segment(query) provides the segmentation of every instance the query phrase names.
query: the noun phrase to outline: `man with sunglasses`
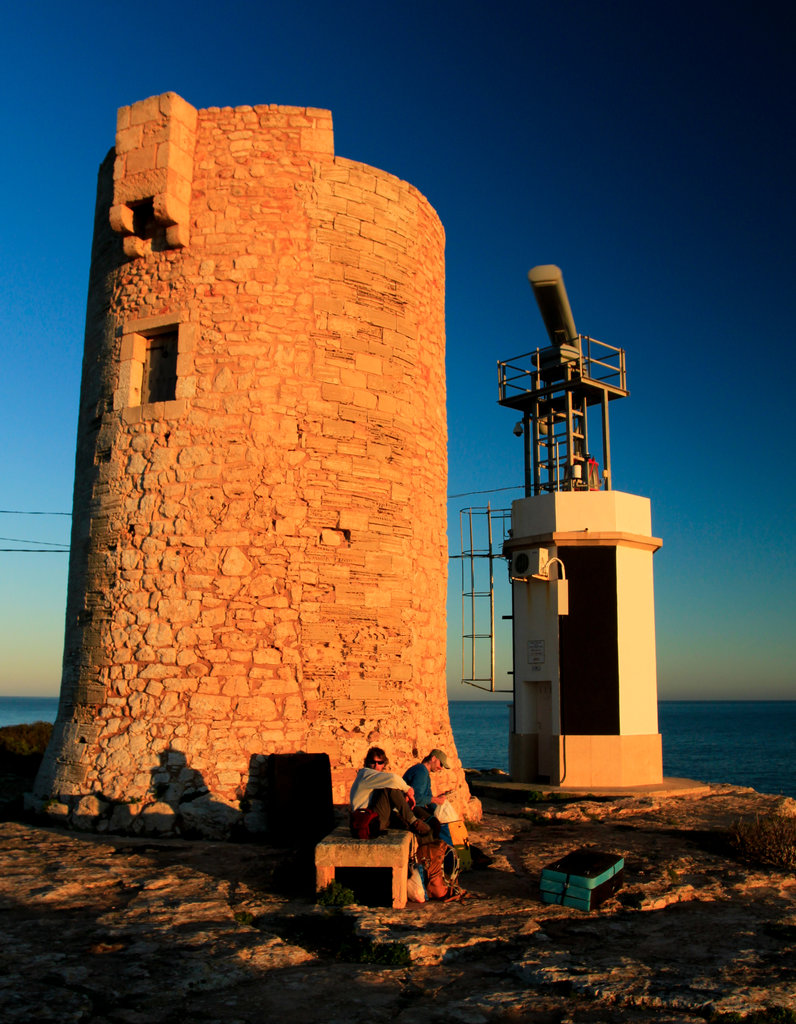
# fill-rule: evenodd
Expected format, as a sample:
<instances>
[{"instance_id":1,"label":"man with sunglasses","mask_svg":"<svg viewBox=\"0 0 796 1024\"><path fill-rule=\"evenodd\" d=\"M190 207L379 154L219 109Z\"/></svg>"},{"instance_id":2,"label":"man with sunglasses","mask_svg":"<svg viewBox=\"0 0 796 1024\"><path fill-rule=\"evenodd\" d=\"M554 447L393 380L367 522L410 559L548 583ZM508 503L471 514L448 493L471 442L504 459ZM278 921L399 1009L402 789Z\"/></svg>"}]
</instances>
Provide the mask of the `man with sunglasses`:
<instances>
[{"instance_id":1,"label":"man with sunglasses","mask_svg":"<svg viewBox=\"0 0 796 1024\"><path fill-rule=\"evenodd\" d=\"M378 816L380 832L387 831L391 826L411 831L420 836L430 835L430 827L414 814L414 794L412 788L398 775L387 770L389 765L385 750L376 746L368 750L363 767L357 774L351 789L350 804L352 812L368 809L375 811Z\"/></svg>"}]
</instances>

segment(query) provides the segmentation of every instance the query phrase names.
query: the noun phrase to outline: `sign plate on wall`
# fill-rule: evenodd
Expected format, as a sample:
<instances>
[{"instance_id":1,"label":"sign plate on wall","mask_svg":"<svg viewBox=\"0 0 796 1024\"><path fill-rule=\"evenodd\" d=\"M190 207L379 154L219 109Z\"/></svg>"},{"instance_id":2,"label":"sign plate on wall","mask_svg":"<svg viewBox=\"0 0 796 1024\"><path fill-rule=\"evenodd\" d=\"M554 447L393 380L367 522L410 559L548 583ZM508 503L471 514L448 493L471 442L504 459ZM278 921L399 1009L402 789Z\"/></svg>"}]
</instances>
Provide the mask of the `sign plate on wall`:
<instances>
[{"instance_id":1,"label":"sign plate on wall","mask_svg":"<svg viewBox=\"0 0 796 1024\"><path fill-rule=\"evenodd\" d=\"M543 664L545 661L545 640L529 640L527 643L527 654L528 664Z\"/></svg>"}]
</instances>

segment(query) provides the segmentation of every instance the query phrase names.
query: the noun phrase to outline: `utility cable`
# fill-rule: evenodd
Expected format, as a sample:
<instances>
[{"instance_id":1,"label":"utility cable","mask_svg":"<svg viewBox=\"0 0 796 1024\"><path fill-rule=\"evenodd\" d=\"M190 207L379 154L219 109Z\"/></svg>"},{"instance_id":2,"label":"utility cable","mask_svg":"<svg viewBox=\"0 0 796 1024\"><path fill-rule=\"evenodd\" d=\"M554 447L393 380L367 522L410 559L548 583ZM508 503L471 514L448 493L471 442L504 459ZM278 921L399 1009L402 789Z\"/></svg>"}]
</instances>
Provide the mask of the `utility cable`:
<instances>
[{"instance_id":1,"label":"utility cable","mask_svg":"<svg viewBox=\"0 0 796 1024\"><path fill-rule=\"evenodd\" d=\"M510 487L492 488L467 492L463 492L456 494L450 494L447 496L449 500L477 494L483 494L496 493L502 491L520 490L524 489L524 485L515 485Z\"/></svg>"},{"instance_id":2,"label":"utility cable","mask_svg":"<svg viewBox=\"0 0 796 1024\"><path fill-rule=\"evenodd\" d=\"M0 514L19 515L28 515L57 516L71 516L72 512L57 512L35 511L5 510L0 509Z\"/></svg>"},{"instance_id":3,"label":"utility cable","mask_svg":"<svg viewBox=\"0 0 796 1024\"><path fill-rule=\"evenodd\" d=\"M4 537L0 537L0 541L12 543L21 543L45 545L51 547L69 547L63 542L51 542L33 539L25 539Z\"/></svg>"}]
</instances>

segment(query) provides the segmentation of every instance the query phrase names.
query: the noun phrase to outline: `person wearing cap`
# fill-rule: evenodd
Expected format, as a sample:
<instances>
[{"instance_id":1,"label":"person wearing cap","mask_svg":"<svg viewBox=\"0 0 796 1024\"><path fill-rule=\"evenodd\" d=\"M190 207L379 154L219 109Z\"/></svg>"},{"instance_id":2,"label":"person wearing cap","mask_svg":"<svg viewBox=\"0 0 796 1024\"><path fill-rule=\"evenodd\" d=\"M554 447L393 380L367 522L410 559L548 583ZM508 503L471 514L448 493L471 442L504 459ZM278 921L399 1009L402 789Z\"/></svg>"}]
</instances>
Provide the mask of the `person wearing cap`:
<instances>
[{"instance_id":1,"label":"person wearing cap","mask_svg":"<svg viewBox=\"0 0 796 1024\"><path fill-rule=\"evenodd\" d=\"M433 815L436 806L431 786L431 774L449 768L449 764L446 754L441 750L435 747L421 762L410 767L403 775L403 781L412 787L417 807L431 815ZM448 795L447 793L439 793L439 798Z\"/></svg>"}]
</instances>

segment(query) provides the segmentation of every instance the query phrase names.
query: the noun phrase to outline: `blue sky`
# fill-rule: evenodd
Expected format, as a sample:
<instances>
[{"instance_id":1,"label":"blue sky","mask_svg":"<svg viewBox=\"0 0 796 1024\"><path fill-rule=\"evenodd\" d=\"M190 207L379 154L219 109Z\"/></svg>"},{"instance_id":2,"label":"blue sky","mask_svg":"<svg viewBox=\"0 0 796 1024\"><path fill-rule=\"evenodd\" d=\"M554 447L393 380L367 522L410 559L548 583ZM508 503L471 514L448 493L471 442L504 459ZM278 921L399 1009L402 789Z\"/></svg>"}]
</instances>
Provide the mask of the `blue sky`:
<instances>
[{"instance_id":1,"label":"blue sky","mask_svg":"<svg viewBox=\"0 0 796 1024\"><path fill-rule=\"evenodd\" d=\"M511 434L517 416L497 405L496 362L543 344L546 338L525 275L533 264L561 265L578 329L626 350L631 398L611 405L614 486L652 499L653 532L665 541L654 560L660 697L794 697L794 505L792 300L794 287L794 5L726 0L575 0L508 2L301 3L139 4L33 2L6 10L0 44L0 98L5 156L0 165L0 342L4 371L0 376L0 548L68 541L68 516L8 515L8 511L69 513L96 169L113 142L117 107L171 89L197 107L276 103L332 109L337 153L390 171L417 186L436 208L446 229L450 494L469 496L450 499L452 552L458 549L458 508L470 504L505 507L522 493L522 447ZM55 694L59 686L67 564L66 555L0 552L0 694ZM481 696L458 685L458 569L454 567L450 594L452 697ZM508 666L505 649L497 658L502 679Z\"/></svg>"}]
</instances>

